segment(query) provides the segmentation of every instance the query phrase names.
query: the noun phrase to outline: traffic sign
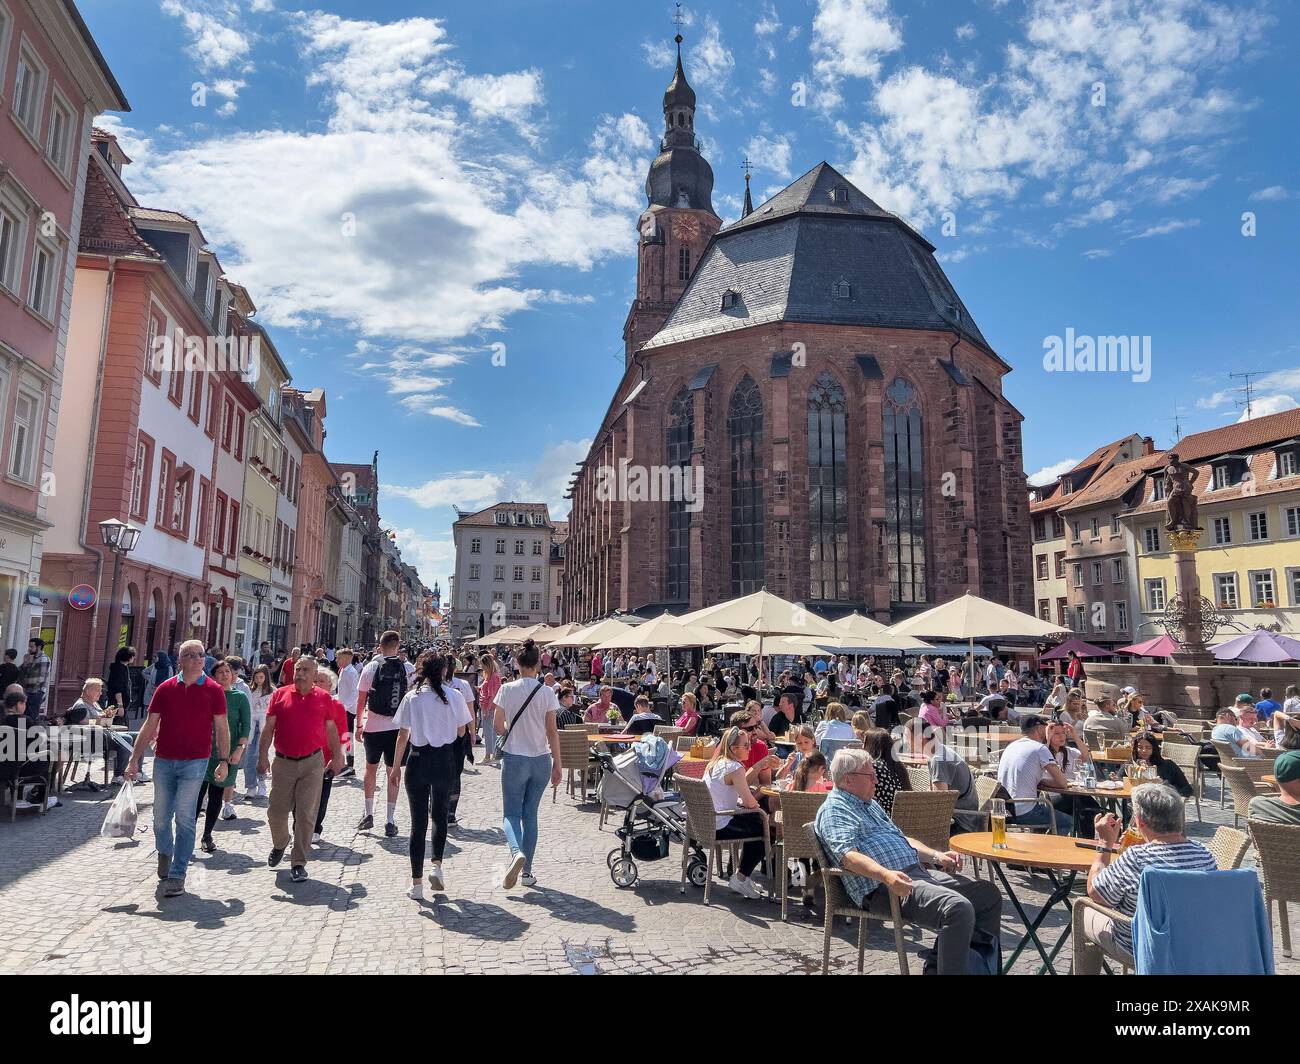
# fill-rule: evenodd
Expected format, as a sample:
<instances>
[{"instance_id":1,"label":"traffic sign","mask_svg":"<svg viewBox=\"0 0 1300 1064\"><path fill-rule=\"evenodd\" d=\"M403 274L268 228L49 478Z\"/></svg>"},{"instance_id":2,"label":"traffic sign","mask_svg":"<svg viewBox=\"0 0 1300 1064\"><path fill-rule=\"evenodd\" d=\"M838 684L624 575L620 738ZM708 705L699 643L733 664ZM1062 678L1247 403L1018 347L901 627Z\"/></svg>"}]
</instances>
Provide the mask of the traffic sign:
<instances>
[{"instance_id":1,"label":"traffic sign","mask_svg":"<svg viewBox=\"0 0 1300 1064\"><path fill-rule=\"evenodd\" d=\"M97 596L94 588L87 584L80 584L71 589L68 595L68 605L77 610L84 610L92 608L95 604Z\"/></svg>"}]
</instances>

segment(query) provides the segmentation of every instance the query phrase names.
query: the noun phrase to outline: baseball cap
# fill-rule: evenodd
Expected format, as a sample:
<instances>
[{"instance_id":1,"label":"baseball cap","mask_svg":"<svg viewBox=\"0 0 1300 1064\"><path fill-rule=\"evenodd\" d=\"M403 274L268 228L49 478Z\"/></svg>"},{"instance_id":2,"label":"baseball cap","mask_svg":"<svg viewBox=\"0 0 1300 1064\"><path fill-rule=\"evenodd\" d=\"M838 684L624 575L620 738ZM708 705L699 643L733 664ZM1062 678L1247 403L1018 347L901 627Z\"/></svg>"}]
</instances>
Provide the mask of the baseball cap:
<instances>
[{"instance_id":1,"label":"baseball cap","mask_svg":"<svg viewBox=\"0 0 1300 1064\"><path fill-rule=\"evenodd\" d=\"M1137 693L1136 688L1132 686L1126 686L1121 689L1122 690L1122 694L1126 695L1131 696Z\"/></svg>"},{"instance_id":2,"label":"baseball cap","mask_svg":"<svg viewBox=\"0 0 1300 1064\"><path fill-rule=\"evenodd\" d=\"M1300 780L1300 750L1291 750L1279 755L1274 761L1274 776L1278 783L1294 782Z\"/></svg>"},{"instance_id":3,"label":"baseball cap","mask_svg":"<svg viewBox=\"0 0 1300 1064\"><path fill-rule=\"evenodd\" d=\"M1022 733L1026 733L1040 726L1045 726L1048 722L1044 717L1032 714L1021 718L1021 727Z\"/></svg>"},{"instance_id":4,"label":"baseball cap","mask_svg":"<svg viewBox=\"0 0 1300 1064\"><path fill-rule=\"evenodd\" d=\"M1248 693L1243 692L1237 695L1235 701L1236 704L1243 704L1254 705L1255 699Z\"/></svg>"}]
</instances>

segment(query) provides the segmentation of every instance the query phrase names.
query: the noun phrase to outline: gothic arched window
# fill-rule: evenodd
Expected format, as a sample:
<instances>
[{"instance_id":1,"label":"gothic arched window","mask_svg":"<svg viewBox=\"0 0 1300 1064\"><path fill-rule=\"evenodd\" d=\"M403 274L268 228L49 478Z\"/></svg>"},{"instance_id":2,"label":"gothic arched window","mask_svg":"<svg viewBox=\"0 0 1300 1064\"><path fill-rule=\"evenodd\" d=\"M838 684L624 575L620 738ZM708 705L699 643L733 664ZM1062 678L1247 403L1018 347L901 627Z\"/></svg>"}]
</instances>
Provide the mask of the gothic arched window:
<instances>
[{"instance_id":1,"label":"gothic arched window","mask_svg":"<svg viewBox=\"0 0 1300 1064\"><path fill-rule=\"evenodd\" d=\"M917 394L910 384L897 377L886 389L883 416L885 472L886 547L891 603L922 603L926 601L924 486L921 412Z\"/></svg>"},{"instance_id":2,"label":"gothic arched window","mask_svg":"<svg viewBox=\"0 0 1300 1064\"><path fill-rule=\"evenodd\" d=\"M761 392L752 378L746 375L737 387L730 402L727 425L730 451L731 513L731 582L733 595L744 595L760 590L764 582L763 432L763 404Z\"/></svg>"},{"instance_id":3,"label":"gothic arched window","mask_svg":"<svg viewBox=\"0 0 1300 1064\"><path fill-rule=\"evenodd\" d=\"M668 601L687 602L690 597L690 511L682 492L674 491L668 504L667 535L667 570L665 596ZM689 490L695 489L691 475L691 454L693 442L694 398L689 390L683 388L671 402L666 437L666 460L671 482Z\"/></svg>"},{"instance_id":4,"label":"gothic arched window","mask_svg":"<svg viewBox=\"0 0 1300 1064\"><path fill-rule=\"evenodd\" d=\"M846 402L843 388L830 373L822 372L809 392L808 405L809 502L808 515L810 550L810 599L816 601L846 601L849 596L848 565L848 500L846 446Z\"/></svg>"},{"instance_id":5,"label":"gothic arched window","mask_svg":"<svg viewBox=\"0 0 1300 1064\"><path fill-rule=\"evenodd\" d=\"M679 261L678 265L679 281L684 282L689 280L691 267L690 263L691 255L690 248L685 246L679 247Z\"/></svg>"}]
</instances>

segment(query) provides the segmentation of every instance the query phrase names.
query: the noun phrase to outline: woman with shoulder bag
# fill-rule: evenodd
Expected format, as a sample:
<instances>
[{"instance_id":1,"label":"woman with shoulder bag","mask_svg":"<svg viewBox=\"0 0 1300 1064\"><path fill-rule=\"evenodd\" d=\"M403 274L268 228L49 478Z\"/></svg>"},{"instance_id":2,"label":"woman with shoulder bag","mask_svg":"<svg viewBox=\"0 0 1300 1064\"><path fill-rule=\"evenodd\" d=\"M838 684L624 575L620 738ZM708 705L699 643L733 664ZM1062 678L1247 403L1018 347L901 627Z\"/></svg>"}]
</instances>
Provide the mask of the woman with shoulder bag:
<instances>
[{"instance_id":1,"label":"woman with shoulder bag","mask_svg":"<svg viewBox=\"0 0 1300 1064\"><path fill-rule=\"evenodd\" d=\"M463 759L461 740L472 725L472 716L460 692L445 683L449 661L429 651L418 660L420 682L405 694L394 717L398 730L394 760L388 774L393 787L401 783L403 758L409 748L404 779L411 819L409 853L413 883L407 895L416 901L424 899L422 881L426 835L431 818L433 823L431 867L428 878L432 891L445 894L446 882L442 867L447 834L451 796L457 775L457 759Z\"/></svg>"},{"instance_id":2,"label":"woman with shoulder bag","mask_svg":"<svg viewBox=\"0 0 1300 1064\"><path fill-rule=\"evenodd\" d=\"M521 876L525 887L536 885L532 864L538 840L538 809L548 782L555 788L561 781L559 738L556 719L558 704L554 690L542 683L538 677L540 654L536 643L529 638L516 656L521 678L503 685L495 697L495 730L501 737L497 750L502 763L503 827L512 856L500 883L504 889L512 889Z\"/></svg>"}]
</instances>

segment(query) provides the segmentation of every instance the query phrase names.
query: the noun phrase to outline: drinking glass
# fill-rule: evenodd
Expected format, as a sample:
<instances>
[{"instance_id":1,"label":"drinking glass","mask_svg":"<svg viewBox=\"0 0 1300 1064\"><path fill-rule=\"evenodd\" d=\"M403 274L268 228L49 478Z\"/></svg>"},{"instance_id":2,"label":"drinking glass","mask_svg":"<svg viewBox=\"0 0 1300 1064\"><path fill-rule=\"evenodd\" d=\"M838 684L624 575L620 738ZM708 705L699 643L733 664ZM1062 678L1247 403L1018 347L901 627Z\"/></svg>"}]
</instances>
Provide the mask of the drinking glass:
<instances>
[{"instance_id":1,"label":"drinking glass","mask_svg":"<svg viewBox=\"0 0 1300 1064\"><path fill-rule=\"evenodd\" d=\"M992 799L990 810L990 825L993 838L992 849L1007 849L1006 826L1007 811L1005 801L1001 799Z\"/></svg>"}]
</instances>

